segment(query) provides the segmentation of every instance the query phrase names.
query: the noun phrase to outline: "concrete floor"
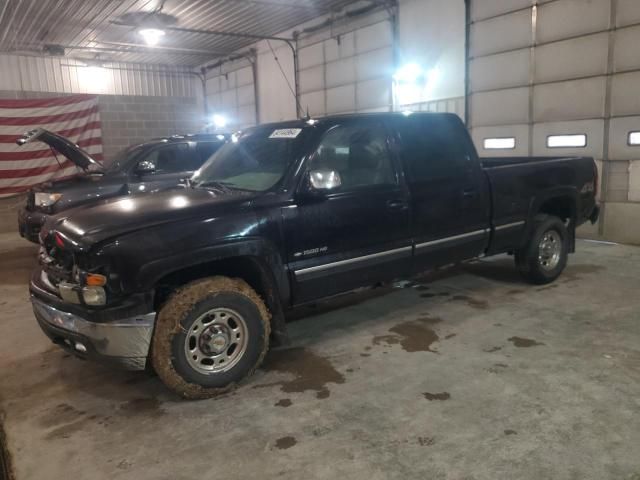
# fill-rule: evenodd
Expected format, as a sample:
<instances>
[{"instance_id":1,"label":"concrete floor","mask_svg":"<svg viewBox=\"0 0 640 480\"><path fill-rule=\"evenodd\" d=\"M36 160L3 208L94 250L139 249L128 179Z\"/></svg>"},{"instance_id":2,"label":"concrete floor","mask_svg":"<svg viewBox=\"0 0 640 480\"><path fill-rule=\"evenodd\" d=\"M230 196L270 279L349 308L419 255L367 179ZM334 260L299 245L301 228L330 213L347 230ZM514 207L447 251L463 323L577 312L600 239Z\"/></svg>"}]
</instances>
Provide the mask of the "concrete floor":
<instances>
[{"instance_id":1,"label":"concrete floor","mask_svg":"<svg viewBox=\"0 0 640 480\"><path fill-rule=\"evenodd\" d=\"M295 347L270 353L266 366L234 393L217 399L185 403L166 391L155 377L111 370L72 358L48 342L32 318L26 288L34 248L10 234L0 237L0 406L17 480L70 478L93 479L311 478L386 479L640 479L640 248L581 242L566 272L557 283L541 288L522 283L507 256L466 266L426 282L349 297L332 304L299 312L290 327Z\"/></svg>"}]
</instances>

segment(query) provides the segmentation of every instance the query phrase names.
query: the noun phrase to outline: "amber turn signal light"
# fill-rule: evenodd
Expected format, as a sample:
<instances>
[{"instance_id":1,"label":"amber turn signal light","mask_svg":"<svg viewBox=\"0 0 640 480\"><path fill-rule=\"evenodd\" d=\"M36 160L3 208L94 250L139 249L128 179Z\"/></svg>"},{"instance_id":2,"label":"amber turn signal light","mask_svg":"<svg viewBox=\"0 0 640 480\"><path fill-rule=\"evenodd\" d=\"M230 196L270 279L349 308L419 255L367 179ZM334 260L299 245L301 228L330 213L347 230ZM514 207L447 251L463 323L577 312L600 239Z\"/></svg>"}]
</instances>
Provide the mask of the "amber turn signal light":
<instances>
[{"instance_id":1,"label":"amber turn signal light","mask_svg":"<svg viewBox=\"0 0 640 480\"><path fill-rule=\"evenodd\" d=\"M105 285L107 280L105 276L100 274L87 274L86 277L86 285L89 286L103 286Z\"/></svg>"}]
</instances>

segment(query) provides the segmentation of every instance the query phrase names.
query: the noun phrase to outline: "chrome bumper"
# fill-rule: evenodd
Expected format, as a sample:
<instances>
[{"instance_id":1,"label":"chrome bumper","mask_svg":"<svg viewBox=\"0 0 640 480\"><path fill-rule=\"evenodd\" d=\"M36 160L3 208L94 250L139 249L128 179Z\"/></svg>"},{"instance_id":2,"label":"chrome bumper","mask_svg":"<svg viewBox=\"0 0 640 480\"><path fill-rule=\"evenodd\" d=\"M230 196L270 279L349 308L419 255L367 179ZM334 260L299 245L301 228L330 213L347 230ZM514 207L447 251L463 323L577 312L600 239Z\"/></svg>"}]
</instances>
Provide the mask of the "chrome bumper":
<instances>
[{"instance_id":1,"label":"chrome bumper","mask_svg":"<svg viewBox=\"0 0 640 480\"><path fill-rule=\"evenodd\" d=\"M140 370L145 368L155 321L155 312L106 323L90 322L74 314L62 311L47 304L32 295L31 300L35 316L44 332L54 341L78 356L100 360L111 361L132 370Z\"/></svg>"}]
</instances>

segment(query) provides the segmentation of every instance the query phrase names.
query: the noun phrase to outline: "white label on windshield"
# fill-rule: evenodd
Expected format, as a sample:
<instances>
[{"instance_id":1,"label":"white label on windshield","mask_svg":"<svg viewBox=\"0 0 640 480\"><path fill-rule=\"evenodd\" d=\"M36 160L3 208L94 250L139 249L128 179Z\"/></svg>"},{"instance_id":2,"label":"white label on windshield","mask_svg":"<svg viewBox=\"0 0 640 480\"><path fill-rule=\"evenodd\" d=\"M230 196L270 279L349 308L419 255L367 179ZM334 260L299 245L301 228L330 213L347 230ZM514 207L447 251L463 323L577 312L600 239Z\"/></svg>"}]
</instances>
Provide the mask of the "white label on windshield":
<instances>
[{"instance_id":1,"label":"white label on windshield","mask_svg":"<svg viewBox=\"0 0 640 480\"><path fill-rule=\"evenodd\" d=\"M278 129L273 131L269 138L296 138L302 130L301 128L290 128L288 129Z\"/></svg>"}]
</instances>

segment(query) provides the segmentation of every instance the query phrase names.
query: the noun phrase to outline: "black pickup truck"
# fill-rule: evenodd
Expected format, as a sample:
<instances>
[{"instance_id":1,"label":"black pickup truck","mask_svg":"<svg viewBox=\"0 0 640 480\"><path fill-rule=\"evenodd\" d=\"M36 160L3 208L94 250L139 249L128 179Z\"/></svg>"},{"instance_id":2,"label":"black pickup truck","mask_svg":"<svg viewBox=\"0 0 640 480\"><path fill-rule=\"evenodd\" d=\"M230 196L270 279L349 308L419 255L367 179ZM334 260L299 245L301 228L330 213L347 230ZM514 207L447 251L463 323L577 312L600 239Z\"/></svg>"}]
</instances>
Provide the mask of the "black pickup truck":
<instances>
[{"instance_id":1,"label":"black pickup truck","mask_svg":"<svg viewBox=\"0 0 640 480\"><path fill-rule=\"evenodd\" d=\"M447 264L513 251L517 268L529 281L540 284L553 281L561 274L574 247L574 229L585 221L597 219L595 162L590 158L530 158L480 159L460 118L449 114L388 114L333 116L259 126L237 134L206 163L183 189L106 201L94 207L80 207L48 221L41 236L40 266L33 274L30 290L36 318L47 336L78 356L115 361L133 369L151 365L168 387L188 398L206 397L226 389L254 371L266 354L270 340L286 342L285 312L293 307L362 287L375 285Z\"/></svg>"}]
</instances>

